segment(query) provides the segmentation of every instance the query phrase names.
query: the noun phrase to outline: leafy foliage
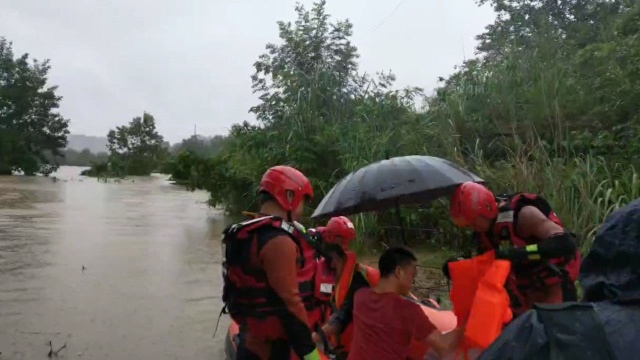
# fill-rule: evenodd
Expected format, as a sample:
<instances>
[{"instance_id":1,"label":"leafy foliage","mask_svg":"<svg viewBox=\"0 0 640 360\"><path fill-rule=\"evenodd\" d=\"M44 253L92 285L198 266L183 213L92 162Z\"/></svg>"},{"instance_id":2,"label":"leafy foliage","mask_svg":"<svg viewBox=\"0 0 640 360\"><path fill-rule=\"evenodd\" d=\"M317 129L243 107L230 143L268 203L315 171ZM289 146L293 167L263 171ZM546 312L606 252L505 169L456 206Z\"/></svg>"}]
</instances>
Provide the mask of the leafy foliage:
<instances>
[{"instance_id":1,"label":"leafy foliage","mask_svg":"<svg viewBox=\"0 0 640 360\"><path fill-rule=\"evenodd\" d=\"M135 117L126 125L118 126L107 133L107 140L108 158L105 162L95 163L90 169L83 171L82 175L103 177L145 176L160 168L168 156L167 145L156 129L155 120L152 115L145 112L142 117Z\"/></svg>"},{"instance_id":2,"label":"leafy foliage","mask_svg":"<svg viewBox=\"0 0 640 360\"><path fill-rule=\"evenodd\" d=\"M220 153L210 158L183 157L199 180L195 185L210 191L212 204L226 207L232 214L253 207L258 182L266 168L278 164L291 164L311 178L319 200L339 178L364 165L388 157L410 154L427 154L452 159L484 177L496 192L531 191L547 197L568 227L582 235L587 248L595 228L610 211L640 195L640 183L634 167L638 160L630 155L640 151L640 124L637 99L640 94L640 4L625 0L563 0L554 2L534 0L482 0L478 3L491 3L499 17L479 36L478 57L464 62L417 110L415 104L424 97L420 88L394 89L394 77L390 72L373 76L358 72L356 48L350 42L352 27L348 21L331 21L321 0L308 10L299 4L296 8L298 19L293 23L278 22L281 44L269 44L254 66L253 87L261 102L250 110L258 119L257 125L246 122L234 126ZM447 220L446 201L439 201L421 208L403 210L402 219L412 238L441 246L467 247L465 237ZM390 236L388 228L398 223L392 213L356 216L360 237L371 241Z\"/></svg>"},{"instance_id":3,"label":"leafy foliage","mask_svg":"<svg viewBox=\"0 0 640 360\"><path fill-rule=\"evenodd\" d=\"M126 175L149 175L152 171L156 169L163 159L166 151L163 145L163 137L157 132L154 118L152 115L145 112L142 118L136 117L126 126L118 126L108 132L107 137L108 141L107 146L109 153L109 161L112 165L116 164L122 173Z\"/></svg>"},{"instance_id":4,"label":"leafy foliage","mask_svg":"<svg viewBox=\"0 0 640 360\"><path fill-rule=\"evenodd\" d=\"M188 151L201 156L208 156L217 154L224 145L225 136L218 135L211 137L205 137L197 135L192 135L190 138L184 139L179 143L172 145L170 149L170 153L176 154L184 151Z\"/></svg>"},{"instance_id":5,"label":"leafy foliage","mask_svg":"<svg viewBox=\"0 0 640 360\"><path fill-rule=\"evenodd\" d=\"M57 86L47 86L50 67L48 59L42 62L30 58L28 54L15 58L11 42L0 36L0 174L10 174L14 171L21 171L26 175L34 175L38 173L48 175L57 169L59 165L52 161L55 157L62 155L62 151L67 145L68 126L69 120L63 118L57 111L62 97L56 94Z\"/></svg>"},{"instance_id":6,"label":"leafy foliage","mask_svg":"<svg viewBox=\"0 0 640 360\"><path fill-rule=\"evenodd\" d=\"M170 155L162 165L160 171L163 173L171 175L171 179L177 184L184 185L191 189L201 188L203 183L207 177L207 158L218 154L226 142L227 137L218 135L209 138L196 135L192 135L190 138L184 139L179 143L173 145L170 149Z\"/></svg>"}]
</instances>

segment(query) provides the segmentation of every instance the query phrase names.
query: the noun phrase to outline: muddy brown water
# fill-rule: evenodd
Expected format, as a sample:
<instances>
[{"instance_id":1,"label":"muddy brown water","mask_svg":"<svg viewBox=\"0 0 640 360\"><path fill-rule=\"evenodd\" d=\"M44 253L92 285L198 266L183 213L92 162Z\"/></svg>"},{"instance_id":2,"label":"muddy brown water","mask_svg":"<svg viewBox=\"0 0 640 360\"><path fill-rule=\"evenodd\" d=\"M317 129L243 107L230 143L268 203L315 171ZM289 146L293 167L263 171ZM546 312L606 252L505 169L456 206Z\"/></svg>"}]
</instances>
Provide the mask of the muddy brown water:
<instances>
[{"instance_id":1,"label":"muddy brown water","mask_svg":"<svg viewBox=\"0 0 640 360\"><path fill-rule=\"evenodd\" d=\"M228 319L223 318L216 339L211 339L221 305L220 236L225 220L221 214L205 204L207 193L185 191L168 183L165 176L153 176L120 183L99 183L94 179L79 177L80 167L63 167L56 175L61 181L40 177L0 177L0 359L47 359L50 340L55 351L66 343L67 347L58 353L59 359L125 360L160 359L223 359L222 345Z\"/></svg>"}]
</instances>

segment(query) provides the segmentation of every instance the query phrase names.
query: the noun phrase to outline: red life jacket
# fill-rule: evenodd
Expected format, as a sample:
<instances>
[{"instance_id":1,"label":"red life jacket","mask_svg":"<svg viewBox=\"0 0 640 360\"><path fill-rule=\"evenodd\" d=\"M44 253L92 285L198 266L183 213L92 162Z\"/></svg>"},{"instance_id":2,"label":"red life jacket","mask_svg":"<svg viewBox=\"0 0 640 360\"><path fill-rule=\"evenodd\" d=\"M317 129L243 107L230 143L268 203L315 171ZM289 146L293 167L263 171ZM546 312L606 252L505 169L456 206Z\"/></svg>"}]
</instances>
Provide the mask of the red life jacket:
<instances>
[{"instance_id":1,"label":"red life jacket","mask_svg":"<svg viewBox=\"0 0 640 360\"><path fill-rule=\"evenodd\" d=\"M310 276L313 280L313 296L310 302L305 303L307 310L309 326L312 330L317 330L317 327L322 326L328 319L331 313L331 297L333 292L334 274L328 262L322 257L318 256L315 250L304 241L303 252L305 260L305 266L302 270L303 275L299 275L299 278L307 278Z\"/></svg>"},{"instance_id":2,"label":"red life jacket","mask_svg":"<svg viewBox=\"0 0 640 360\"><path fill-rule=\"evenodd\" d=\"M557 258L546 261L532 260L517 264L513 264L513 271L506 285L512 294L512 299L515 303L514 311L518 314L524 309L517 308L527 308L531 305L524 297L528 293L558 285L566 278L575 281L579 273L580 259L580 253L577 249L574 257ZM540 210L548 219L564 228L563 224L545 199L535 194L523 193L518 193L500 202L498 206L498 215L495 223L490 233L480 234L480 248L482 252L495 249L505 242L510 246L521 247L537 243L545 239L523 239L517 235L514 225L517 221L520 210L526 206L533 206Z\"/></svg>"},{"instance_id":3,"label":"red life jacket","mask_svg":"<svg viewBox=\"0 0 640 360\"><path fill-rule=\"evenodd\" d=\"M274 216L264 216L237 224L231 226L224 231L223 243L224 247L223 276L224 283L222 299L225 305L226 311L236 323L243 324L248 319L258 319L279 322L279 318L288 311L284 302L268 284L264 270L252 267L249 261L253 245L257 240L257 230L270 227L284 230L294 242L298 248L298 286L301 298L307 310L310 319L321 319L320 312L320 306L325 300L328 304L329 294L319 299L315 295L321 295L319 283L317 286L317 279L325 281L323 277L316 276L317 270L323 264L316 258L314 249L304 239L304 234L292 224ZM265 244L258 243L256 247L259 253Z\"/></svg>"}]
</instances>

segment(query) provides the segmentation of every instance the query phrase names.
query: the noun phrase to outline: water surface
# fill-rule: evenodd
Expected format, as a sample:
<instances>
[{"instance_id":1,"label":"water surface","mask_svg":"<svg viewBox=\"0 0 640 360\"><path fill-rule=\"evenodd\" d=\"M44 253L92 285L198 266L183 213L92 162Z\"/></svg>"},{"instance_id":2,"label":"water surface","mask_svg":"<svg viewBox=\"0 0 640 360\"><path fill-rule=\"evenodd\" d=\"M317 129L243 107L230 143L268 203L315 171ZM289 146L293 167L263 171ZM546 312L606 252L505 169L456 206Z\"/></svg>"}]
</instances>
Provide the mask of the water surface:
<instances>
[{"instance_id":1,"label":"water surface","mask_svg":"<svg viewBox=\"0 0 640 360\"><path fill-rule=\"evenodd\" d=\"M78 175L82 168L64 166L56 175L61 181L40 177L0 177L0 345L1 359L47 359L50 340L56 350L66 342L68 348L60 351L59 358L76 359L223 359L222 348L225 318L214 341L212 335L221 303L220 246L219 237L224 221L222 214L206 206L207 193L189 192L169 184L163 175L105 184Z\"/></svg>"}]
</instances>

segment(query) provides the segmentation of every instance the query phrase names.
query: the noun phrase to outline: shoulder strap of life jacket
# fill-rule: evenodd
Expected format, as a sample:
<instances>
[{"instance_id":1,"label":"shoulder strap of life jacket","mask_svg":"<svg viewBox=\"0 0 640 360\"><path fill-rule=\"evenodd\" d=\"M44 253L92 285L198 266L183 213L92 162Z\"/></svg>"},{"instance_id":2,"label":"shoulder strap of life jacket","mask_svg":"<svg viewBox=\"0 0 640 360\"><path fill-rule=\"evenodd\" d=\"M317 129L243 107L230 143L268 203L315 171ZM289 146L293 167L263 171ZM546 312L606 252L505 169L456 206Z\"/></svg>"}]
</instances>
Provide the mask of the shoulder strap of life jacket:
<instances>
[{"instance_id":1,"label":"shoulder strap of life jacket","mask_svg":"<svg viewBox=\"0 0 640 360\"><path fill-rule=\"evenodd\" d=\"M249 234L260 228L267 226L282 229L290 235L295 237L296 228L291 224L276 216L262 216L251 219L229 226L223 231L223 235L233 236L237 239L244 239L249 238Z\"/></svg>"},{"instance_id":2,"label":"shoulder strap of life jacket","mask_svg":"<svg viewBox=\"0 0 640 360\"><path fill-rule=\"evenodd\" d=\"M290 236L298 248L300 254L299 265L304 267L304 259L302 258L303 250L300 240L302 233L297 229L295 225L290 223L279 217L267 215L255 218L231 225L223 230L222 253L226 255L225 249L230 241L245 241L250 240L252 241L256 239L256 231L261 228L270 227L282 230ZM262 243L258 242L257 247L258 253L267 242Z\"/></svg>"},{"instance_id":3,"label":"shoulder strap of life jacket","mask_svg":"<svg viewBox=\"0 0 640 360\"><path fill-rule=\"evenodd\" d=\"M558 304L535 304L534 308L546 330L549 341L549 359L589 359L616 360L616 357L606 336L603 325L592 303L584 303L570 302ZM588 357L585 353L585 344L589 345Z\"/></svg>"},{"instance_id":4,"label":"shoulder strap of life jacket","mask_svg":"<svg viewBox=\"0 0 640 360\"><path fill-rule=\"evenodd\" d=\"M344 265L337 285L334 294L335 306L339 309L342 305L350 287L352 281L353 275L357 265L355 253L350 251L346 251L346 257Z\"/></svg>"},{"instance_id":5,"label":"shoulder strap of life jacket","mask_svg":"<svg viewBox=\"0 0 640 360\"><path fill-rule=\"evenodd\" d=\"M560 220L553 211L549 203L542 197L538 195L529 193L517 193L515 194L501 197L498 209L498 215L495 223L498 225L508 223L510 226L502 226L501 233L493 235L498 237L501 241L508 240L513 234L509 233L516 231L517 221L520 210L526 206L534 206L539 210L549 219L558 225L563 226Z\"/></svg>"},{"instance_id":6,"label":"shoulder strap of life jacket","mask_svg":"<svg viewBox=\"0 0 640 360\"><path fill-rule=\"evenodd\" d=\"M545 216L555 222L557 222L561 225L547 200L539 195L528 193L517 193L501 199L498 209L499 213L497 222L510 220L513 221L517 218L517 215L522 208L526 206L533 206L542 212Z\"/></svg>"},{"instance_id":7,"label":"shoulder strap of life jacket","mask_svg":"<svg viewBox=\"0 0 640 360\"><path fill-rule=\"evenodd\" d=\"M357 268L371 287L378 285L380 278L380 272L376 269L370 266L358 263Z\"/></svg>"}]
</instances>

